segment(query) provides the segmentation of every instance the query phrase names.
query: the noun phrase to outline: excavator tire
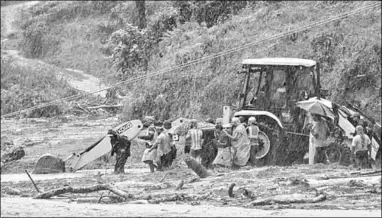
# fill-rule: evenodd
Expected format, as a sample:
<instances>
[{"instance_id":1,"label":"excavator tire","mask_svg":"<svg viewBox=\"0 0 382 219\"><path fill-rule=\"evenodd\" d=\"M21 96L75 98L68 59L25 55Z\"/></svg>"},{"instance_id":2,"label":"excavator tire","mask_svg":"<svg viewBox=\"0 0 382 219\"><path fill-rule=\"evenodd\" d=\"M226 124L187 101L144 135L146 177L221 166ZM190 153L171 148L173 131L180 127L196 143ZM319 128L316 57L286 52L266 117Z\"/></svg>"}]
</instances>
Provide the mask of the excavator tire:
<instances>
[{"instance_id":1,"label":"excavator tire","mask_svg":"<svg viewBox=\"0 0 382 219\"><path fill-rule=\"evenodd\" d=\"M349 146L344 143L340 144L341 143L331 142L325 150L329 163L333 163L337 162L341 165L345 166L349 166L351 163L351 151ZM338 157L337 153L341 153L339 155Z\"/></svg>"},{"instance_id":2,"label":"excavator tire","mask_svg":"<svg viewBox=\"0 0 382 219\"><path fill-rule=\"evenodd\" d=\"M270 142L270 148L267 154L260 159L256 159L256 166L275 165L283 165L281 164L285 162L282 159L283 148L281 144L282 144L282 135L278 127L272 128L270 125L262 123L258 125L259 129L267 136ZM262 143L260 140L259 145L260 149L261 149L263 141Z\"/></svg>"},{"instance_id":3,"label":"excavator tire","mask_svg":"<svg viewBox=\"0 0 382 219\"><path fill-rule=\"evenodd\" d=\"M345 144L342 144L340 145L342 150L342 155L340 163L340 165L347 166L351 165L351 159L352 155L351 150L349 146Z\"/></svg>"}]
</instances>

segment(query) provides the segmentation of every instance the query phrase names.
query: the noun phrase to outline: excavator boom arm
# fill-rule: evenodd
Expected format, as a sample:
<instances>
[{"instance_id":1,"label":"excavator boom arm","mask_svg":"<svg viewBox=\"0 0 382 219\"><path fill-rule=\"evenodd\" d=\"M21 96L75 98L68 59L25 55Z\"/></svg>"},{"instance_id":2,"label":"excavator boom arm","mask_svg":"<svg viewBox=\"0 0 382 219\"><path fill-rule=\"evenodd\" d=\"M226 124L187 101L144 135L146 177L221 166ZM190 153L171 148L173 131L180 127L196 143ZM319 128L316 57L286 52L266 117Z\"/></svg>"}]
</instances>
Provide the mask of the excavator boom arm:
<instances>
[{"instance_id":1,"label":"excavator boom arm","mask_svg":"<svg viewBox=\"0 0 382 219\"><path fill-rule=\"evenodd\" d=\"M112 146L110 142L110 136L105 136L81 152L79 153L75 153L66 159L66 161L71 159L69 170L74 171L78 170L84 167L91 162L108 153L112 150ZM113 128L118 134L126 136L130 140L134 139L140 132L143 128L143 123L139 120L133 120L121 124Z\"/></svg>"}]
</instances>

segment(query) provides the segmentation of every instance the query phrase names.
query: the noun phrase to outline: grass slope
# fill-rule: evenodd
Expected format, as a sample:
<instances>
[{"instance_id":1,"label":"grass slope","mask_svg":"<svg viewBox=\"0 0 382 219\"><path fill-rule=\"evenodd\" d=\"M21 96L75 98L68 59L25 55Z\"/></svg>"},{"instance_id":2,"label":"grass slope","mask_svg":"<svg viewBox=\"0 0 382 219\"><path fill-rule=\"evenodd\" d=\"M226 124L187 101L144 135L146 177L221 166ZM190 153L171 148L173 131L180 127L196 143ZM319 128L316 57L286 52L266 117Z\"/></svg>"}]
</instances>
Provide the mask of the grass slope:
<instances>
[{"instance_id":1,"label":"grass slope","mask_svg":"<svg viewBox=\"0 0 382 219\"><path fill-rule=\"evenodd\" d=\"M130 91L124 111L126 119L139 117L148 114L154 115L161 119L174 118L181 116L199 118L220 117L224 105L236 104L244 80L236 74L242 60L246 58L273 57L290 57L314 59L322 64L322 86L331 91L333 100L341 101L347 99L375 118L380 121L380 76L381 22L380 11L374 9L325 25L316 27L293 36L272 41L268 41L252 47L172 72L172 74L149 79L142 83L126 84L125 88ZM152 54L148 71L155 72L234 48L324 19L345 12L360 8L373 2L323 1L313 2L309 1L287 2L259 2L252 4L225 22L208 28L195 22L187 22L166 33L159 45L160 54ZM105 42L113 31L122 25L109 23L110 18L116 10L125 12L122 23L133 23L136 16L133 2L122 3L122 5L112 2L93 3L89 2L42 2L34 6L29 15L33 18L27 21L24 27L26 31L38 23L43 34L41 59L55 65L82 70L94 75L110 79L115 73L111 67L110 59L104 58L112 53ZM147 2L147 12L149 19L162 7L169 7L165 2ZM356 75L366 75L359 79Z\"/></svg>"}]
</instances>

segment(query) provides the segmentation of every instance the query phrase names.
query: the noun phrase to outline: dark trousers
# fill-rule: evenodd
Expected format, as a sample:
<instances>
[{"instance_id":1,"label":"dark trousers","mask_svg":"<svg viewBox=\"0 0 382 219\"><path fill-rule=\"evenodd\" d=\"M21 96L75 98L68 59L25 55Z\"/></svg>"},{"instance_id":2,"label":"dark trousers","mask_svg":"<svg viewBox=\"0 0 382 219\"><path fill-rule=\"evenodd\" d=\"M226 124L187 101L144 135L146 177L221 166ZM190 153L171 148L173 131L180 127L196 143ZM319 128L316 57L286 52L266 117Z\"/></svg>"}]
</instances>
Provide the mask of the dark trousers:
<instances>
[{"instance_id":1,"label":"dark trousers","mask_svg":"<svg viewBox=\"0 0 382 219\"><path fill-rule=\"evenodd\" d=\"M316 147L316 153L314 158L315 162L313 163L325 163L326 159L326 157L325 153L326 147Z\"/></svg>"},{"instance_id":2,"label":"dark trousers","mask_svg":"<svg viewBox=\"0 0 382 219\"><path fill-rule=\"evenodd\" d=\"M184 153L187 154L191 153L190 152L191 145L185 145L184 149Z\"/></svg>"},{"instance_id":3,"label":"dark trousers","mask_svg":"<svg viewBox=\"0 0 382 219\"><path fill-rule=\"evenodd\" d=\"M171 150L168 154L165 155L165 160L164 167L170 167L175 159L176 159L177 150L175 146L173 146L172 145Z\"/></svg>"},{"instance_id":4,"label":"dark trousers","mask_svg":"<svg viewBox=\"0 0 382 219\"><path fill-rule=\"evenodd\" d=\"M160 160L158 164L158 169L161 170L163 166L164 167L170 167L175 159L176 157L177 150L175 146L172 147L170 152L166 154L161 156L159 160Z\"/></svg>"},{"instance_id":5,"label":"dark trousers","mask_svg":"<svg viewBox=\"0 0 382 219\"><path fill-rule=\"evenodd\" d=\"M122 152L117 152L116 158L116 162L114 170L114 173L124 173L124 167L128 157L126 153Z\"/></svg>"},{"instance_id":6,"label":"dark trousers","mask_svg":"<svg viewBox=\"0 0 382 219\"><path fill-rule=\"evenodd\" d=\"M260 145L257 144L253 144L252 146L251 144L250 154L249 163L251 166L255 166L256 164L256 154L259 148L258 146Z\"/></svg>"},{"instance_id":7,"label":"dark trousers","mask_svg":"<svg viewBox=\"0 0 382 219\"><path fill-rule=\"evenodd\" d=\"M357 151L354 156L353 160L353 164L355 168L362 167L368 168L369 167L368 152L369 151L365 150L363 151Z\"/></svg>"}]
</instances>

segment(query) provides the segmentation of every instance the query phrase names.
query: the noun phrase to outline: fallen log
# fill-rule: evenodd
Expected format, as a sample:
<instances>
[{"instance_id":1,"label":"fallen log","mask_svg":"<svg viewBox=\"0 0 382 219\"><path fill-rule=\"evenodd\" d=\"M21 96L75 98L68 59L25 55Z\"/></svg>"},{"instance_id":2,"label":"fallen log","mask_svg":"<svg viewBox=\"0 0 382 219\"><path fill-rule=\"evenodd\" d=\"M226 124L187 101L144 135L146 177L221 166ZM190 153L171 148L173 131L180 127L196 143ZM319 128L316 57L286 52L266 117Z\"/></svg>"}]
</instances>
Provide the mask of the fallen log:
<instances>
[{"instance_id":1,"label":"fallen log","mask_svg":"<svg viewBox=\"0 0 382 219\"><path fill-rule=\"evenodd\" d=\"M98 191L107 190L125 199L128 199L133 197L132 195L125 192L109 185L105 184L101 184L99 185L91 186L87 187L83 187L75 188L68 186L61 188L55 189L39 194L33 198L36 199L48 199L55 196L67 193L89 193Z\"/></svg>"},{"instance_id":2,"label":"fallen log","mask_svg":"<svg viewBox=\"0 0 382 219\"><path fill-rule=\"evenodd\" d=\"M335 195L336 198L345 197L360 197L365 196L369 197L374 193L367 192L369 193L359 193L349 194ZM376 195L380 195L380 193L378 194L379 193L375 193Z\"/></svg>"},{"instance_id":3,"label":"fallen log","mask_svg":"<svg viewBox=\"0 0 382 219\"><path fill-rule=\"evenodd\" d=\"M107 108L119 108L124 106L122 105L101 105L97 106L87 107L87 109L92 109Z\"/></svg>"},{"instance_id":4,"label":"fallen log","mask_svg":"<svg viewBox=\"0 0 382 219\"><path fill-rule=\"evenodd\" d=\"M348 178L343 178L324 180L318 180L312 179L308 180L308 183L309 187L313 188L317 188L327 186L347 185L355 184L353 183L355 182L359 182L356 184L362 184L365 186L371 186L381 184L381 176L372 176L368 177L364 177Z\"/></svg>"},{"instance_id":5,"label":"fallen log","mask_svg":"<svg viewBox=\"0 0 382 219\"><path fill-rule=\"evenodd\" d=\"M379 175L382 171L382 170L375 170L377 171L363 172L359 171L350 173L352 175L370 175L379 173Z\"/></svg>"},{"instance_id":6,"label":"fallen log","mask_svg":"<svg viewBox=\"0 0 382 219\"><path fill-rule=\"evenodd\" d=\"M191 157L186 157L184 160L187 166L191 169L201 178L205 178L213 175L212 173L208 172L208 170L194 159Z\"/></svg>"},{"instance_id":7,"label":"fallen log","mask_svg":"<svg viewBox=\"0 0 382 219\"><path fill-rule=\"evenodd\" d=\"M323 201L327 198L326 197L323 193L318 196L310 198L306 198L305 195L303 195L299 194L298 197L293 197L293 195L289 195L270 198L261 199L253 201L246 205L246 207L259 206L263 205L282 204L302 203L315 203Z\"/></svg>"},{"instance_id":8,"label":"fallen log","mask_svg":"<svg viewBox=\"0 0 382 219\"><path fill-rule=\"evenodd\" d=\"M200 195L194 194L176 193L177 194L172 194L168 196L163 196L163 194L158 197L153 197L152 199L148 199L148 202L151 204L158 204L164 202L184 201L198 201L206 199L211 195L211 193L207 193Z\"/></svg>"}]
</instances>

